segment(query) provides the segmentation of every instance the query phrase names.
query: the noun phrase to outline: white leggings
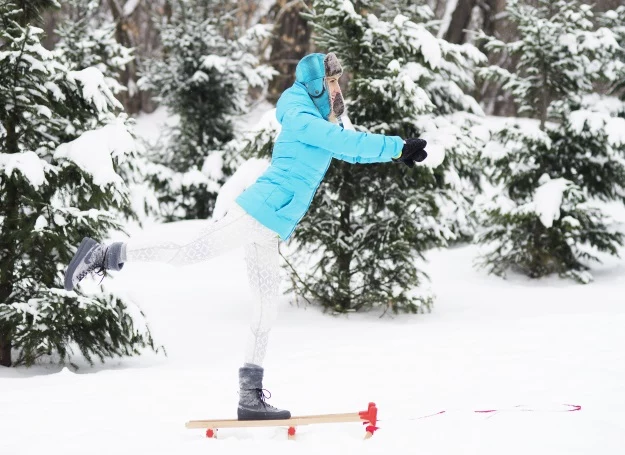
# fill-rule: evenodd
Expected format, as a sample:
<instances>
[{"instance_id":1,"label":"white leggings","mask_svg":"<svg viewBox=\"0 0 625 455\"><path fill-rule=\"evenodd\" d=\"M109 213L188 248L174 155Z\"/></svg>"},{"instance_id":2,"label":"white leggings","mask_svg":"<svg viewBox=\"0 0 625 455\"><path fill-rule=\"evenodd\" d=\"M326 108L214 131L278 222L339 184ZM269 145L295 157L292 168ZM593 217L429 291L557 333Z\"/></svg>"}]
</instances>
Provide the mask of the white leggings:
<instances>
[{"instance_id":1,"label":"white leggings","mask_svg":"<svg viewBox=\"0 0 625 455\"><path fill-rule=\"evenodd\" d=\"M225 217L217 221L208 221L206 227L191 238L181 242L172 241L153 243L142 242L138 239L133 239L126 244L126 262L161 262L176 265L186 265L209 260L223 253L244 245L249 282L255 297L253 308L253 317L247 343L245 362L261 366L266 353L270 330L276 318L280 276L278 243L279 239L278 235L261 224L249 215L235 203Z\"/></svg>"}]
</instances>

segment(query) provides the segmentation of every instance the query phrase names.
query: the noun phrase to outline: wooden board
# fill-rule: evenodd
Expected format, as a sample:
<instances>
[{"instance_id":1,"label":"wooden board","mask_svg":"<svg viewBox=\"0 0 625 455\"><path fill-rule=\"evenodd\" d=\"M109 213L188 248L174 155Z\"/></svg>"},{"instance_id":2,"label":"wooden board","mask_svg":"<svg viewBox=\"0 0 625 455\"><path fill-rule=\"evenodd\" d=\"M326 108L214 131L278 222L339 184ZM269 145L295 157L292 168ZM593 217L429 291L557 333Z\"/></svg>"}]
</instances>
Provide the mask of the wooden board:
<instances>
[{"instance_id":1,"label":"wooden board","mask_svg":"<svg viewBox=\"0 0 625 455\"><path fill-rule=\"evenodd\" d=\"M249 427L293 426L298 426L315 424L332 423L361 422L362 420L359 413L348 413L344 414L336 414L316 415L292 417L290 419L272 420L255 420L249 421L232 419L222 420L193 420L186 423L187 429L222 428Z\"/></svg>"},{"instance_id":2,"label":"wooden board","mask_svg":"<svg viewBox=\"0 0 625 455\"><path fill-rule=\"evenodd\" d=\"M375 403L369 403L367 411L348 413L295 416L288 419L274 420L248 420L226 419L196 420L188 421L185 426L189 429L207 429L207 437L211 438L215 437L215 431L221 428L264 427L270 427L281 426L289 428L288 434L290 439L294 439L296 426L300 426L317 424L338 423L361 422L367 425L365 438L371 437L377 428L375 426L377 422L377 408Z\"/></svg>"}]
</instances>

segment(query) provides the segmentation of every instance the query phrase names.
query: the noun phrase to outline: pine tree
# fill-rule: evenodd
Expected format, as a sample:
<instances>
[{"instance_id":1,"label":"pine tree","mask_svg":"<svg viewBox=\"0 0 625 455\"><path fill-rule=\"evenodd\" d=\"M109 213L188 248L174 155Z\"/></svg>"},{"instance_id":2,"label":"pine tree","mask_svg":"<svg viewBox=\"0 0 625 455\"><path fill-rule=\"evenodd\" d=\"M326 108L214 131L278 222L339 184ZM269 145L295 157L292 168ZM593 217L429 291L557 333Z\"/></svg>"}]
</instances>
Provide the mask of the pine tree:
<instances>
[{"instance_id":1,"label":"pine tree","mask_svg":"<svg viewBox=\"0 0 625 455\"><path fill-rule=\"evenodd\" d=\"M132 152L133 140L126 128L124 116L113 113L121 107L107 86L105 78L97 68L71 69L63 64L68 60L58 51L48 51L41 46L42 30L33 25L39 22L39 12L56 2L37 1L16 3L9 1L0 5L0 192L0 344L0 365L29 365L45 355L56 355L61 362L71 361L76 349L90 362L95 358L136 354L146 346L155 347L139 311L114 295L93 289L88 292L66 292L63 288L63 273L81 239L86 235L103 239L111 229L121 229L118 213L128 204L126 187L115 170Z\"/></svg>"},{"instance_id":2,"label":"pine tree","mask_svg":"<svg viewBox=\"0 0 625 455\"><path fill-rule=\"evenodd\" d=\"M625 120L597 111L587 103L596 83L615 72L608 70L614 63L618 46L612 32L606 28L595 28L591 6L575 1L556 1L538 0L533 7L517 0L511 0L507 8L510 20L518 27L520 38L517 42L505 43L483 36L489 49L506 51L519 58L513 73L497 67L485 68L483 75L499 82L512 94L520 113L537 119L538 128L529 123L505 127L496 133L488 154L492 183L500 187L497 198L486 205L483 225L487 227L480 237L480 242L489 245L481 263L492 273L504 275L508 269L518 270L534 279L554 272L586 284L593 277L587 272L589 262L599 260L596 250L617 255L617 247L622 244L623 235L611 228L609 218L595 205L595 201L623 200L625 193L625 136L621 132L625 127Z\"/></svg>"},{"instance_id":3,"label":"pine tree","mask_svg":"<svg viewBox=\"0 0 625 455\"><path fill-rule=\"evenodd\" d=\"M148 61L144 67L139 84L141 88L151 90L156 100L164 105L179 118L179 124L168 132L167 146L154 155L155 165L149 169L150 177L162 207L163 216L166 221L189 218L206 218L211 215L218 190L231 171L225 162L221 151L226 143L233 139L233 117L247 112L250 87L263 91L273 73L269 67L259 64L257 53L258 44L267 34L266 29L260 25L247 30L233 30L234 25L227 15L232 12L233 2L189 0L175 5L171 21L161 27L163 51L162 59Z\"/></svg>"},{"instance_id":4,"label":"pine tree","mask_svg":"<svg viewBox=\"0 0 625 455\"><path fill-rule=\"evenodd\" d=\"M383 20L392 21L398 15L402 15L407 17L414 22L424 24L428 28L437 26L434 12L428 2L423 0L384 0L381 2L377 3L378 7L373 13L380 16Z\"/></svg>"},{"instance_id":5,"label":"pine tree","mask_svg":"<svg viewBox=\"0 0 625 455\"><path fill-rule=\"evenodd\" d=\"M72 70L78 70L91 67L97 68L104 76L107 87L116 95L128 89L118 82L120 74L134 58L132 49L126 47L117 42L115 38L115 23L102 17L98 14L99 2L95 0L70 0L65 2L71 12L55 31L59 38L59 42L54 46L61 56L65 65Z\"/></svg>"},{"instance_id":6,"label":"pine tree","mask_svg":"<svg viewBox=\"0 0 625 455\"><path fill-rule=\"evenodd\" d=\"M614 10L607 11L601 18L601 24L610 29L614 34L621 48L617 53L617 59L611 62L612 64L608 71L613 71L613 93L619 95L621 100L625 101L625 4ZM625 108L621 108L620 117L625 117Z\"/></svg>"},{"instance_id":7,"label":"pine tree","mask_svg":"<svg viewBox=\"0 0 625 455\"><path fill-rule=\"evenodd\" d=\"M392 311L422 312L430 309L434 297L425 287L427 276L413 261L430 248L443 245L471 231L468 214L478 178L476 144L465 127L470 112L481 113L479 105L464 92L472 88L471 66L483 60L483 56L470 46L455 46L435 38L424 24L412 22L406 15L395 15L387 22L365 11L381 11L381 2L371 1L353 3L340 0L320 0L313 4L313 11L308 17L316 33L316 42L321 52L335 52L343 64L349 85L345 93L348 113L358 130L404 137L426 137L433 167L439 165L446 152L444 163L434 169L424 166L409 170L394 164L357 166L333 160L308 214L302 221L295 234L293 244L295 251L289 257L294 291L333 311L344 312L377 307Z\"/></svg>"},{"instance_id":8,"label":"pine tree","mask_svg":"<svg viewBox=\"0 0 625 455\"><path fill-rule=\"evenodd\" d=\"M122 93L127 92L128 88L119 83L120 77L127 65L134 60L133 50L118 43L115 37L116 29L116 24L99 12L99 2L94 0L68 0L65 5L68 10L64 20L54 32L60 38L55 46L55 50L59 57L59 61L69 69L78 71L92 67L98 69L103 75L106 86L119 100ZM144 169L150 165L143 156L133 153L117 165L116 171L124 180L131 191L137 187L145 187L145 180ZM138 219L133 206L122 205L120 216ZM136 206L147 205L145 201L138 192L131 195Z\"/></svg>"}]
</instances>

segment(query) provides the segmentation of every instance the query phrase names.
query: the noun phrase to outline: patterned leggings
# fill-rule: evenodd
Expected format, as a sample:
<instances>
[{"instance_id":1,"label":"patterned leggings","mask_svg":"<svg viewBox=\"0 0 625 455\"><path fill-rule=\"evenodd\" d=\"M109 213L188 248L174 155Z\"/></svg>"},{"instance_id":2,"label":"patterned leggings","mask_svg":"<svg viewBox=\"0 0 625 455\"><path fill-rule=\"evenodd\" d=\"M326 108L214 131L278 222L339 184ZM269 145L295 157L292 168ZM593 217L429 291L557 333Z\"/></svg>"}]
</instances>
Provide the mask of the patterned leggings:
<instances>
[{"instance_id":1,"label":"patterned leggings","mask_svg":"<svg viewBox=\"0 0 625 455\"><path fill-rule=\"evenodd\" d=\"M209 260L223 253L244 245L249 282L254 294L253 316L247 343L245 362L262 366L267 348L269 333L277 315L277 305L279 290L280 274L278 244L279 240L277 234L259 223L235 203L224 218L209 224L192 238L182 242L169 242L148 243L133 239L126 245L126 261L131 262L161 262L176 265L185 265Z\"/></svg>"}]
</instances>

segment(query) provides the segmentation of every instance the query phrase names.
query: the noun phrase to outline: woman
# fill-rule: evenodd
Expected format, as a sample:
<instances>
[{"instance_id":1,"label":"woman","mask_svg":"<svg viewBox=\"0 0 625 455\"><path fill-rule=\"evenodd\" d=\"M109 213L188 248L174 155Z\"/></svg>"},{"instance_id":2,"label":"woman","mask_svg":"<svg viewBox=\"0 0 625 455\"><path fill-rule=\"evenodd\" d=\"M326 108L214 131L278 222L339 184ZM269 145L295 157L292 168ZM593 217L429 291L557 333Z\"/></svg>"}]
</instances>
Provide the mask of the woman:
<instances>
[{"instance_id":1,"label":"woman","mask_svg":"<svg viewBox=\"0 0 625 455\"><path fill-rule=\"evenodd\" d=\"M83 239L65 274L65 289L72 290L88 273L122 269L125 262L153 261L182 265L205 261L240 246L244 246L250 284L255 294L254 312L244 366L239 369L240 398L237 413L240 420L285 419L290 417L290 411L278 409L266 403L262 383L264 371L262 365L267 347L269 331L276 317L279 286L279 240L287 240L310 206L313 197L333 158L355 163L402 162L410 167L426 158L425 141L420 139L403 140L399 137L348 131L338 122L344 112L344 102L338 82L343 70L335 54L315 54L306 55L296 66L296 81L277 101L276 116L283 127L274 146L271 163L263 175L240 195L225 217L215 222L207 221L205 227L191 239L152 243L133 238L126 243L101 244L90 238Z\"/></svg>"}]
</instances>

